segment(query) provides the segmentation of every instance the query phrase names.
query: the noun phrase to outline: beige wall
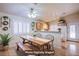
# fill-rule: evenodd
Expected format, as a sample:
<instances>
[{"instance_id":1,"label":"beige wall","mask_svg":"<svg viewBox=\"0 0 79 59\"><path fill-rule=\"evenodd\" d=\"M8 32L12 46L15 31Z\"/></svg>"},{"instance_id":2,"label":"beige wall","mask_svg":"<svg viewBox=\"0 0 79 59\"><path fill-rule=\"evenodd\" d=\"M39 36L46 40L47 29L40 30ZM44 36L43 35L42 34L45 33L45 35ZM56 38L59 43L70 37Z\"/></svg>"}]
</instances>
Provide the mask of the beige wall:
<instances>
[{"instance_id":1,"label":"beige wall","mask_svg":"<svg viewBox=\"0 0 79 59\"><path fill-rule=\"evenodd\" d=\"M68 24L72 24L79 23L79 12L75 12L77 13L71 14L65 17L65 21L66 20Z\"/></svg>"}]
</instances>

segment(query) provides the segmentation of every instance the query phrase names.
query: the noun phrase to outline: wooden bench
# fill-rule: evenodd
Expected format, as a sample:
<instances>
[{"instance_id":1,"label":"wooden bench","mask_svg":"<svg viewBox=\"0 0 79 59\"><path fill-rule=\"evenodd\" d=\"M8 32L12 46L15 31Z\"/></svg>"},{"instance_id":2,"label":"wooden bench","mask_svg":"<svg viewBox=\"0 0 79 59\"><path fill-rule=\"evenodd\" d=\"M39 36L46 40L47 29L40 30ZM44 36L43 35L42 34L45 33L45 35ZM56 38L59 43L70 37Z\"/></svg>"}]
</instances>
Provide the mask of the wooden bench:
<instances>
[{"instance_id":1,"label":"wooden bench","mask_svg":"<svg viewBox=\"0 0 79 59\"><path fill-rule=\"evenodd\" d=\"M48 51L49 50L46 51L34 49L35 47L34 48L29 44L24 44L20 42L15 44L17 44L17 50L21 49L25 54L30 55L38 55L36 56L41 55L39 56L46 55L54 55L55 51L50 50Z\"/></svg>"},{"instance_id":2,"label":"wooden bench","mask_svg":"<svg viewBox=\"0 0 79 59\"><path fill-rule=\"evenodd\" d=\"M33 50L34 49L29 46L31 45L26 44L28 45L23 45L25 44L18 42L20 43L16 43L17 45L17 50L21 49L22 51L28 55L34 55Z\"/></svg>"},{"instance_id":3,"label":"wooden bench","mask_svg":"<svg viewBox=\"0 0 79 59\"><path fill-rule=\"evenodd\" d=\"M32 49L27 46L29 45L25 45L19 42L18 44L17 42L17 50L19 50L19 48L23 50L23 51L32 50Z\"/></svg>"}]
</instances>

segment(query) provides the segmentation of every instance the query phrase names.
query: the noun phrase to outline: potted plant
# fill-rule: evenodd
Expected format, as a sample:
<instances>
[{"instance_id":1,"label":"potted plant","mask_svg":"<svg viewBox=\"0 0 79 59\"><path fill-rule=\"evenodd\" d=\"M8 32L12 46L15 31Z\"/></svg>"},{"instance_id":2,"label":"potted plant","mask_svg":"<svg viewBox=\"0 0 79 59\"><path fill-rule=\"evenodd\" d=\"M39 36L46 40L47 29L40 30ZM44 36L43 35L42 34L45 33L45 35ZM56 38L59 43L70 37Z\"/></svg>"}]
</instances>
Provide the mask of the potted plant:
<instances>
[{"instance_id":1,"label":"potted plant","mask_svg":"<svg viewBox=\"0 0 79 59\"><path fill-rule=\"evenodd\" d=\"M1 40L1 45L3 46L3 50L4 50L8 48L8 43L9 45L10 39L13 37L9 37L9 34L0 34Z\"/></svg>"}]
</instances>

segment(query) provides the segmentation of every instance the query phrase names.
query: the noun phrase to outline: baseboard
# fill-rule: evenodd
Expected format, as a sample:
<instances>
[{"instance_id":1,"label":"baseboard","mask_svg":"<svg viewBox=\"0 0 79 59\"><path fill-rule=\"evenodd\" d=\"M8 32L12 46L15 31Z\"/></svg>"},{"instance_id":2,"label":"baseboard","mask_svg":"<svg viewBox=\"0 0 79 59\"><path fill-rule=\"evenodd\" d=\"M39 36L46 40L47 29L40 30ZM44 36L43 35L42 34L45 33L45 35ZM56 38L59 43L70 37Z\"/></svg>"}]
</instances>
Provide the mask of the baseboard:
<instances>
[{"instance_id":1,"label":"baseboard","mask_svg":"<svg viewBox=\"0 0 79 59\"><path fill-rule=\"evenodd\" d=\"M75 41L77 40L66 40L71 42L75 42L79 43L79 40Z\"/></svg>"}]
</instances>

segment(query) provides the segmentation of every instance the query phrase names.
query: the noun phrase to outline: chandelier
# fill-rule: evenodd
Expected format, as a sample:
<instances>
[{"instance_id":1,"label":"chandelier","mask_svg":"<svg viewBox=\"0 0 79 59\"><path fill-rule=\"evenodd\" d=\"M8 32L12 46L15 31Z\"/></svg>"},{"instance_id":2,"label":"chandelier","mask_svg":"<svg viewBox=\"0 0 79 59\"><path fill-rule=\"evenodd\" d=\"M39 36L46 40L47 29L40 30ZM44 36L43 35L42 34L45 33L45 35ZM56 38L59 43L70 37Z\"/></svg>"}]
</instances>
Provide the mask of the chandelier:
<instances>
[{"instance_id":1,"label":"chandelier","mask_svg":"<svg viewBox=\"0 0 79 59\"><path fill-rule=\"evenodd\" d=\"M27 13L27 17L30 18L34 19L37 18L37 19L41 17L43 13L42 14L42 9L40 4L34 3L33 4L29 4L26 12Z\"/></svg>"},{"instance_id":2,"label":"chandelier","mask_svg":"<svg viewBox=\"0 0 79 59\"><path fill-rule=\"evenodd\" d=\"M31 18L36 18L38 16L37 11L36 11L32 8L31 7L29 14L28 12L28 17Z\"/></svg>"}]
</instances>

